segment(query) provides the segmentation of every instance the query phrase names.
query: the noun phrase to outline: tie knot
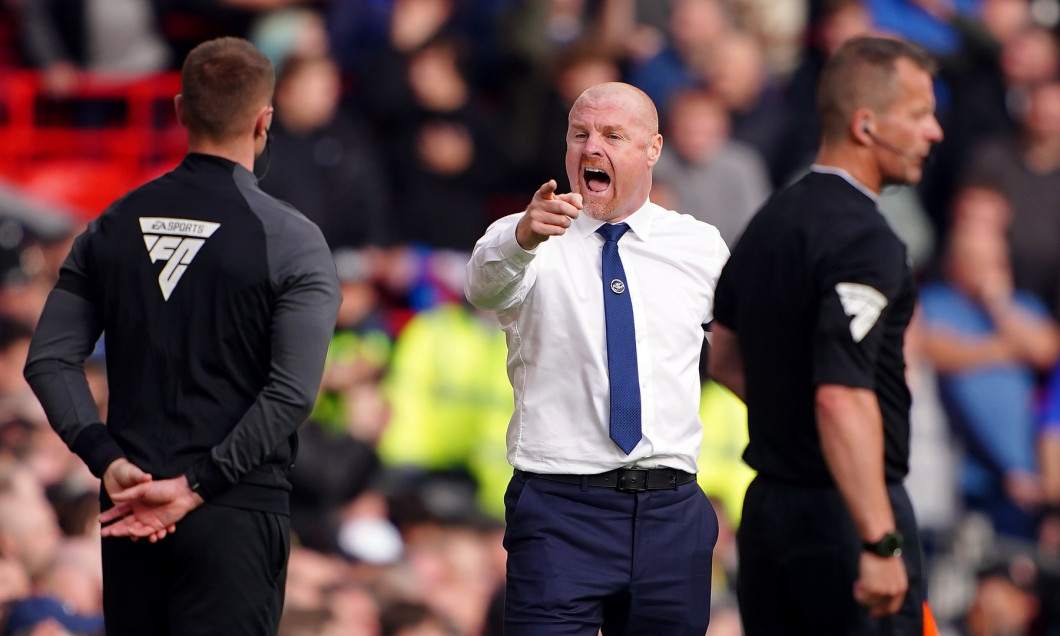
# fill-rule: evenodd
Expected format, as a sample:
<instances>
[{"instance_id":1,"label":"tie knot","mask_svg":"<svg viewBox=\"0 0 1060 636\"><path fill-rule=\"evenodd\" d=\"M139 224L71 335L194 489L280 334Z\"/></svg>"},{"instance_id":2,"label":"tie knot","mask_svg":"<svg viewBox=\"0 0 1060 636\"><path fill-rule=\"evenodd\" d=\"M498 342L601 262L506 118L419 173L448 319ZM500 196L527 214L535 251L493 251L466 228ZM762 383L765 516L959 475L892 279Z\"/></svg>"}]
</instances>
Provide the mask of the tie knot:
<instances>
[{"instance_id":1,"label":"tie knot","mask_svg":"<svg viewBox=\"0 0 1060 636\"><path fill-rule=\"evenodd\" d=\"M597 228L596 232L602 235L606 241L611 241L616 242L623 236L626 231L630 229L629 225L623 222L624 223L612 224L606 223Z\"/></svg>"}]
</instances>

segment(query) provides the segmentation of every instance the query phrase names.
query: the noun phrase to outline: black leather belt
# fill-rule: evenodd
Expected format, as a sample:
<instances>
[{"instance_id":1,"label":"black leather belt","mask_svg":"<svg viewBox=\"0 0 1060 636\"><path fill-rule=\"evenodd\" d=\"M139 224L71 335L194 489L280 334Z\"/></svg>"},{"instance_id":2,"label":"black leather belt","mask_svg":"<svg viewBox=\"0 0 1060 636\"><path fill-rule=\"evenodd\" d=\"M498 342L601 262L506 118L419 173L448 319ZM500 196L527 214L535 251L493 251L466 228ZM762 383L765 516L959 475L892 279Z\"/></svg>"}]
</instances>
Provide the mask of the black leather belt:
<instances>
[{"instance_id":1,"label":"black leather belt","mask_svg":"<svg viewBox=\"0 0 1060 636\"><path fill-rule=\"evenodd\" d=\"M674 489L678 486L695 480L697 475L676 469L666 468L647 469L643 468L621 468L603 473L588 475L566 474L544 474L515 470L516 473L527 477L562 483L614 489L627 492L640 492L648 490L659 490Z\"/></svg>"}]
</instances>

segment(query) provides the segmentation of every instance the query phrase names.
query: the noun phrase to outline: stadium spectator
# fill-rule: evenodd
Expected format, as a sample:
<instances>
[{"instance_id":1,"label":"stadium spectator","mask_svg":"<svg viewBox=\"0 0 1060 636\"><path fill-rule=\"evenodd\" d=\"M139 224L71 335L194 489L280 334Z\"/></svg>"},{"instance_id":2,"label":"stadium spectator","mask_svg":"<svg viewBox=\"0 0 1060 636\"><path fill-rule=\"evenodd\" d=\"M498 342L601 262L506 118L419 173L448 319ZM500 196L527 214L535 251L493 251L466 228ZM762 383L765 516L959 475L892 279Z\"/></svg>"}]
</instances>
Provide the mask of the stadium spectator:
<instances>
[{"instance_id":1,"label":"stadium spectator","mask_svg":"<svg viewBox=\"0 0 1060 636\"><path fill-rule=\"evenodd\" d=\"M731 138L753 147L768 167L772 186L780 185L784 136L788 126L788 113L783 104L781 92L769 74L762 45L750 33L734 30L720 37L714 46L708 66L709 87L721 100L728 112L731 125Z\"/></svg>"},{"instance_id":2,"label":"stadium spectator","mask_svg":"<svg viewBox=\"0 0 1060 636\"><path fill-rule=\"evenodd\" d=\"M664 120L669 152L663 154L655 168L660 180L664 181L676 196L679 210L716 227L728 246L734 246L747 223L770 193L771 187L767 168L758 152L751 146L731 138L729 115L723 101L714 94L702 89L684 89L674 94L668 115Z\"/></svg>"},{"instance_id":3,"label":"stadium spectator","mask_svg":"<svg viewBox=\"0 0 1060 636\"><path fill-rule=\"evenodd\" d=\"M410 55L402 76L407 83L412 97L411 109L399 116L387 139L389 177L396 193L394 221L399 243L469 252L481 230L489 221L489 197L507 174L505 156L500 150L498 133L492 114L482 104L476 87L470 83L463 68L465 48L461 40L442 38L430 42Z\"/></svg>"},{"instance_id":4,"label":"stadium spectator","mask_svg":"<svg viewBox=\"0 0 1060 636\"><path fill-rule=\"evenodd\" d=\"M1027 101L1018 133L984 142L975 149L964 175L965 182L988 185L1000 191L1011 205L1012 217L1008 232L1013 281L1016 287L1032 293L1043 302L1054 317L1060 317L1060 253L1051 237L1060 235L1060 216L1051 202L1060 198L1060 80L1055 79L1031 86L1027 92Z\"/></svg>"},{"instance_id":5,"label":"stadium spectator","mask_svg":"<svg viewBox=\"0 0 1060 636\"><path fill-rule=\"evenodd\" d=\"M813 163L821 138L821 125L817 113L816 90L821 70L828 57L848 38L872 33L871 17L862 0L819 0L814 6L807 32L807 45L801 62L787 81L785 95L788 126L783 145L785 152L776 172L780 183L786 183L795 179Z\"/></svg>"},{"instance_id":6,"label":"stadium spectator","mask_svg":"<svg viewBox=\"0 0 1060 636\"><path fill-rule=\"evenodd\" d=\"M270 129L271 145L258 161L262 190L293 205L320 228L331 250L390 245L394 240L389 189L379 151L372 137L362 123L353 120L340 105L342 87L338 66L328 57L293 57L285 60L277 80L275 99L276 112Z\"/></svg>"},{"instance_id":7,"label":"stadium spectator","mask_svg":"<svg viewBox=\"0 0 1060 636\"><path fill-rule=\"evenodd\" d=\"M709 84L710 59L717 41L733 27L726 4L720 0L675 0L672 4L667 33L668 37L666 45L654 55L642 61L635 61L627 72L625 80L645 91L658 106L661 116L665 119L669 110L670 98L680 89Z\"/></svg>"},{"instance_id":8,"label":"stadium spectator","mask_svg":"<svg viewBox=\"0 0 1060 636\"><path fill-rule=\"evenodd\" d=\"M52 562L36 582L35 588L37 592L54 597L79 614L90 614L97 615L102 613L102 572L100 562L100 550L97 536L65 538L60 545Z\"/></svg>"},{"instance_id":9,"label":"stadium spectator","mask_svg":"<svg viewBox=\"0 0 1060 636\"><path fill-rule=\"evenodd\" d=\"M23 492L11 491L0 494L0 557L18 562L25 570L32 582L43 575L51 565L56 556L62 538L56 515L38 485Z\"/></svg>"},{"instance_id":10,"label":"stadium spectator","mask_svg":"<svg viewBox=\"0 0 1060 636\"><path fill-rule=\"evenodd\" d=\"M504 456L505 432L512 408L511 388L505 375L496 371L507 359L505 340L493 317L457 301L417 313L405 326L396 339L393 359L383 386L392 408L389 423L380 439L379 452L385 465L410 482L408 486L423 490L428 508L438 506L436 515L444 519L465 516L476 506L500 519L503 512L503 495L512 471ZM462 482L471 499L453 502L454 510L445 511L445 498L428 496L436 480Z\"/></svg>"},{"instance_id":11,"label":"stadium spectator","mask_svg":"<svg viewBox=\"0 0 1060 636\"><path fill-rule=\"evenodd\" d=\"M11 606L5 619L3 632L4 636L103 636L104 632L103 618L101 614L83 614L74 611L56 598L45 595L35 595L17 601Z\"/></svg>"},{"instance_id":12,"label":"stadium spectator","mask_svg":"<svg viewBox=\"0 0 1060 636\"><path fill-rule=\"evenodd\" d=\"M140 77L169 68L171 56L169 44L161 32L162 3L152 0L122 0L103 2L87 0L65 0L57 2L20 2L23 43L27 60L41 70L44 89L52 95L67 96L75 90L81 71L130 78Z\"/></svg>"},{"instance_id":13,"label":"stadium spectator","mask_svg":"<svg viewBox=\"0 0 1060 636\"><path fill-rule=\"evenodd\" d=\"M453 636L454 632L442 618L425 605L418 603L404 601L394 603L383 609L381 616L381 636Z\"/></svg>"},{"instance_id":14,"label":"stadium spectator","mask_svg":"<svg viewBox=\"0 0 1060 636\"><path fill-rule=\"evenodd\" d=\"M1060 355L1060 331L1044 304L1025 291L1014 288L1004 236L993 231L955 226L949 240L943 267L943 280L921 289L921 302L924 351L938 370L942 397L950 420L965 448L960 487L967 507L987 513L999 534L1029 540L1035 537L1035 519L1041 500L1041 485L1035 455L1037 374L1051 369Z\"/></svg>"}]
</instances>

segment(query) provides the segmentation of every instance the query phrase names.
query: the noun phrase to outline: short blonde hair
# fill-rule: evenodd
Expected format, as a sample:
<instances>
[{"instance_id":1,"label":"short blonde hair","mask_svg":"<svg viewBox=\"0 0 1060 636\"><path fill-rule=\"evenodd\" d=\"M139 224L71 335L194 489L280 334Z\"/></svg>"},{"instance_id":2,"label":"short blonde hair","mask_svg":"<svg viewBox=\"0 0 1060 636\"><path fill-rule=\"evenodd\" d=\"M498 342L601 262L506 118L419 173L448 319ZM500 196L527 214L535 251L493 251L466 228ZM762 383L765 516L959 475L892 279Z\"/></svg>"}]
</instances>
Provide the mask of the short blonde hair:
<instances>
[{"instance_id":1,"label":"short blonde hair","mask_svg":"<svg viewBox=\"0 0 1060 636\"><path fill-rule=\"evenodd\" d=\"M925 50L917 45L902 39L864 36L853 38L843 43L827 61L822 72L818 88L817 101L823 134L826 139L837 140L845 135L851 118L856 110L867 107L879 111L886 111L897 97L896 64L897 59L906 59L929 74L935 72L935 62Z\"/></svg>"}]
</instances>

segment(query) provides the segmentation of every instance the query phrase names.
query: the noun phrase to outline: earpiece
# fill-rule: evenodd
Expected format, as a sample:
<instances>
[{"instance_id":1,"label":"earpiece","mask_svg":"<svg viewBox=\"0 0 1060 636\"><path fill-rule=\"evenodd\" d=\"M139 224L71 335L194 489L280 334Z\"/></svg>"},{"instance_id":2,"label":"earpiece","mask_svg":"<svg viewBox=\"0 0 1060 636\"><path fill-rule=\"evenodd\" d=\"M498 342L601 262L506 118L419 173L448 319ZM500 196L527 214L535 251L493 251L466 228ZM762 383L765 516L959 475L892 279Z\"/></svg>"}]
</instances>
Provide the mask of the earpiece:
<instances>
[{"instance_id":1,"label":"earpiece","mask_svg":"<svg viewBox=\"0 0 1060 636\"><path fill-rule=\"evenodd\" d=\"M255 158L260 160L259 163L263 163L263 170L260 176L255 173L255 175L260 181L267 175L271 162L271 140L270 129L268 127L261 129L265 139L264 147L260 156Z\"/></svg>"},{"instance_id":2,"label":"earpiece","mask_svg":"<svg viewBox=\"0 0 1060 636\"><path fill-rule=\"evenodd\" d=\"M870 125L868 121L864 120L861 127L862 131L867 134L872 134L870 130Z\"/></svg>"}]
</instances>

